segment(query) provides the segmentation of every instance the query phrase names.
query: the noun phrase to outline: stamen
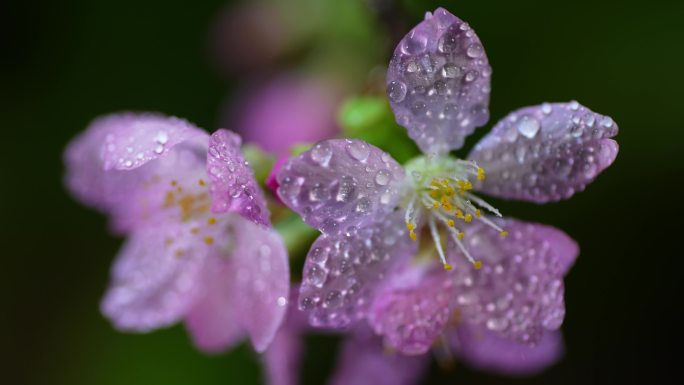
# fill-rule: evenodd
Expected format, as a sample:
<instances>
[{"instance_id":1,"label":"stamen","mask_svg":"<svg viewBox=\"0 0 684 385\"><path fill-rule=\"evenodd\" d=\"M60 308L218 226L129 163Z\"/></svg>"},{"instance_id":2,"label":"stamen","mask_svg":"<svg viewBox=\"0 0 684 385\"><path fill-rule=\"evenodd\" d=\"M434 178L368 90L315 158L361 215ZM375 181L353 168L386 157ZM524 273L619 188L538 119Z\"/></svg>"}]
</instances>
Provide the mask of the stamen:
<instances>
[{"instance_id":1,"label":"stamen","mask_svg":"<svg viewBox=\"0 0 684 385\"><path fill-rule=\"evenodd\" d=\"M447 263L445 255L442 246L440 236L434 221L432 218L429 219L429 225L432 237L441 261L442 261L445 270L451 270L452 266L448 263Z\"/></svg>"},{"instance_id":2,"label":"stamen","mask_svg":"<svg viewBox=\"0 0 684 385\"><path fill-rule=\"evenodd\" d=\"M482 262L474 259L467 250L463 244L461 240L463 237L459 235L455 229L449 228L452 237L456 243L459 248L468 260L475 268L479 270L482 266ZM464 233L459 233L462 234Z\"/></svg>"},{"instance_id":3,"label":"stamen","mask_svg":"<svg viewBox=\"0 0 684 385\"><path fill-rule=\"evenodd\" d=\"M207 219L207 223L210 225L216 224L217 220L215 219L217 218L211 217Z\"/></svg>"}]
</instances>

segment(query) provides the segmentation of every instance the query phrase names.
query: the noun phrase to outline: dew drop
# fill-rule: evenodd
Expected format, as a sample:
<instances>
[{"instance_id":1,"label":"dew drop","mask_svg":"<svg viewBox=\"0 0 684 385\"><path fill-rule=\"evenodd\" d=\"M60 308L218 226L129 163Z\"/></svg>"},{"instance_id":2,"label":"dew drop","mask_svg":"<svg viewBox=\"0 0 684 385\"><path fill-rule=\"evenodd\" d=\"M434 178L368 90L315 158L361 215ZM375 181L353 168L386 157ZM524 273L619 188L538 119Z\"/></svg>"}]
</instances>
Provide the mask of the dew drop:
<instances>
[{"instance_id":1,"label":"dew drop","mask_svg":"<svg viewBox=\"0 0 684 385\"><path fill-rule=\"evenodd\" d=\"M388 184L391 178L389 171L382 169L384 170L380 170L376 173L375 180L375 181L378 185L385 186Z\"/></svg>"},{"instance_id":2,"label":"dew drop","mask_svg":"<svg viewBox=\"0 0 684 385\"><path fill-rule=\"evenodd\" d=\"M325 306L329 308L334 308L339 306L342 302L342 295L339 291L335 290L333 290L327 293L324 303Z\"/></svg>"},{"instance_id":3,"label":"dew drop","mask_svg":"<svg viewBox=\"0 0 684 385\"><path fill-rule=\"evenodd\" d=\"M469 46L466 51L467 55L471 58L477 58L483 55L484 51L483 46L477 43L474 43Z\"/></svg>"},{"instance_id":4,"label":"dew drop","mask_svg":"<svg viewBox=\"0 0 684 385\"><path fill-rule=\"evenodd\" d=\"M346 148L351 157L359 161L365 161L368 157L370 153L370 149L368 145L361 141L349 141Z\"/></svg>"},{"instance_id":5,"label":"dew drop","mask_svg":"<svg viewBox=\"0 0 684 385\"><path fill-rule=\"evenodd\" d=\"M168 136L166 132L164 131L159 131L156 135L154 140L158 143L164 145L162 144L166 144L168 140Z\"/></svg>"},{"instance_id":6,"label":"dew drop","mask_svg":"<svg viewBox=\"0 0 684 385\"><path fill-rule=\"evenodd\" d=\"M322 286L326 279L326 273L324 269L316 265L311 265L308 270L306 275L306 279L307 283L317 287L322 287Z\"/></svg>"},{"instance_id":7,"label":"dew drop","mask_svg":"<svg viewBox=\"0 0 684 385\"><path fill-rule=\"evenodd\" d=\"M477 79L477 78L479 75L478 71L474 70L472 70L467 72L464 78L466 82L472 82Z\"/></svg>"},{"instance_id":8,"label":"dew drop","mask_svg":"<svg viewBox=\"0 0 684 385\"><path fill-rule=\"evenodd\" d=\"M438 44L438 50L443 53L450 53L456 51L458 48L458 36L457 31L449 30L439 39Z\"/></svg>"},{"instance_id":9,"label":"dew drop","mask_svg":"<svg viewBox=\"0 0 684 385\"><path fill-rule=\"evenodd\" d=\"M445 65L442 69L442 76L445 78L455 78L461 74L461 70L458 66L452 65Z\"/></svg>"},{"instance_id":10,"label":"dew drop","mask_svg":"<svg viewBox=\"0 0 684 385\"><path fill-rule=\"evenodd\" d=\"M393 81L388 84L387 90L387 94L390 100L395 103L398 103L404 100L407 92L407 87L403 82L397 81Z\"/></svg>"},{"instance_id":11,"label":"dew drop","mask_svg":"<svg viewBox=\"0 0 684 385\"><path fill-rule=\"evenodd\" d=\"M408 55L416 55L421 53L425 51L427 43L427 39L426 36L412 32L402 41L401 48L402 52Z\"/></svg>"},{"instance_id":12,"label":"dew drop","mask_svg":"<svg viewBox=\"0 0 684 385\"><path fill-rule=\"evenodd\" d=\"M327 167L330 160L332 156L332 150L329 144L325 142L323 142L315 145L310 152L310 156L313 161L318 164L322 166Z\"/></svg>"},{"instance_id":13,"label":"dew drop","mask_svg":"<svg viewBox=\"0 0 684 385\"><path fill-rule=\"evenodd\" d=\"M544 103L541 108L542 112L547 115L551 114L552 110L552 108L551 104L547 103Z\"/></svg>"},{"instance_id":14,"label":"dew drop","mask_svg":"<svg viewBox=\"0 0 684 385\"><path fill-rule=\"evenodd\" d=\"M356 205L355 210L356 212L361 213L365 213L369 212L372 204L369 198L365 197L360 199L359 200Z\"/></svg>"},{"instance_id":15,"label":"dew drop","mask_svg":"<svg viewBox=\"0 0 684 385\"><path fill-rule=\"evenodd\" d=\"M525 116L518 122L517 127L518 132L524 136L531 139L535 137L541 127L539 122L535 117Z\"/></svg>"}]
</instances>

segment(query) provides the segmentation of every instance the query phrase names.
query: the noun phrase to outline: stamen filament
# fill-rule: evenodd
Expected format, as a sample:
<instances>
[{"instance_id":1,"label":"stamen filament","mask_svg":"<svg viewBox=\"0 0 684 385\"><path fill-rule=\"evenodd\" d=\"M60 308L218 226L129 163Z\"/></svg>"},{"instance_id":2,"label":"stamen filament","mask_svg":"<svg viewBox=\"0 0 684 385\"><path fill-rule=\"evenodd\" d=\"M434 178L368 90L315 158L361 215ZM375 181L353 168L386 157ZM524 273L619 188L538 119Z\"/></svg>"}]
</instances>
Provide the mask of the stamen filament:
<instances>
[{"instance_id":1,"label":"stamen filament","mask_svg":"<svg viewBox=\"0 0 684 385\"><path fill-rule=\"evenodd\" d=\"M452 266L447 262L442 246L440 236L434 221L431 217L428 223L429 223L430 231L438 253L441 261L442 261L445 270L451 270Z\"/></svg>"}]
</instances>

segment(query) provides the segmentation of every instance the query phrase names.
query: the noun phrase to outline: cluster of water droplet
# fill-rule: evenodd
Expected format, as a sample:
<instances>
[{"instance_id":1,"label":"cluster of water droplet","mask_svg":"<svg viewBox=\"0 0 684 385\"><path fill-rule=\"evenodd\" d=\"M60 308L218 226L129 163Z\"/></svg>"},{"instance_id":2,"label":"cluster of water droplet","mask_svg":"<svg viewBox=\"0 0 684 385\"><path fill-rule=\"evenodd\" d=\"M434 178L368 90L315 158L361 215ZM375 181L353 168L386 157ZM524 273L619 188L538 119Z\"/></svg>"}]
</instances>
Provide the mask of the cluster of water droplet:
<instances>
[{"instance_id":1,"label":"cluster of water droplet","mask_svg":"<svg viewBox=\"0 0 684 385\"><path fill-rule=\"evenodd\" d=\"M235 134L226 130L219 130L210 137L207 162L207 168L211 181L210 190L212 194L212 209L216 212L225 212L231 209L236 209L248 218L263 224L269 224L269 214L265 205L265 201L257 184L248 163L241 154L240 146L241 142L240 138Z\"/></svg>"},{"instance_id":2,"label":"cluster of water droplet","mask_svg":"<svg viewBox=\"0 0 684 385\"><path fill-rule=\"evenodd\" d=\"M569 103L545 104L535 107L528 107L512 113L498 123L489 135L482 140L475 148L471 158L487 170L487 178L482 184L482 190L488 193L520 199L525 199L542 202L567 198L580 191L611 163L617 153L617 147L613 141L607 139L617 135L618 127L610 117L597 114L574 101Z\"/></svg>"},{"instance_id":3,"label":"cluster of water droplet","mask_svg":"<svg viewBox=\"0 0 684 385\"><path fill-rule=\"evenodd\" d=\"M499 335L530 344L537 342L545 330L553 330L559 328L563 320L565 312L563 297L564 289L562 281L563 274L558 255L551 248L549 242L535 237L535 227L531 225L516 227L510 234L511 239L502 238L494 231L479 231L465 242L472 252L483 260L483 268L479 271L469 268L454 269L454 292L458 293L455 306L461 311L465 321L483 326Z\"/></svg>"},{"instance_id":4,"label":"cluster of water droplet","mask_svg":"<svg viewBox=\"0 0 684 385\"><path fill-rule=\"evenodd\" d=\"M450 303L452 298L453 284L452 280L444 280L442 275L434 279L426 279L420 282L420 286L405 288L401 287L382 291L376 298L369 320L375 332L385 337L386 343L405 354L421 354L426 352L432 345L434 341L442 332L450 316ZM399 285L407 285L404 281Z\"/></svg>"},{"instance_id":5,"label":"cluster of water droplet","mask_svg":"<svg viewBox=\"0 0 684 385\"><path fill-rule=\"evenodd\" d=\"M469 25L442 9L438 9L433 15L429 15L400 42L389 65L387 76L387 93L398 123L407 128L409 134L424 152L444 152L462 146L464 138L477 127L485 124L489 117L488 108L491 70L481 42Z\"/></svg>"},{"instance_id":6,"label":"cluster of water droplet","mask_svg":"<svg viewBox=\"0 0 684 385\"><path fill-rule=\"evenodd\" d=\"M340 140L321 141L308 151L284 166L278 176L280 197L292 208L300 214L308 224L319 229L325 233L333 233L348 230L348 226L373 213L381 213L390 211L398 195L398 182L404 178L403 170L389 155L360 140Z\"/></svg>"},{"instance_id":7,"label":"cluster of water droplet","mask_svg":"<svg viewBox=\"0 0 684 385\"><path fill-rule=\"evenodd\" d=\"M399 214L394 213L382 218L371 224L351 228L343 233L332 236L323 235L312 245L305 264L299 302L299 309L309 311L310 321L313 325L329 327L343 327L365 315L374 289L393 265L412 257L413 246L409 240ZM396 253L395 250L402 250L404 254Z\"/></svg>"}]
</instances>

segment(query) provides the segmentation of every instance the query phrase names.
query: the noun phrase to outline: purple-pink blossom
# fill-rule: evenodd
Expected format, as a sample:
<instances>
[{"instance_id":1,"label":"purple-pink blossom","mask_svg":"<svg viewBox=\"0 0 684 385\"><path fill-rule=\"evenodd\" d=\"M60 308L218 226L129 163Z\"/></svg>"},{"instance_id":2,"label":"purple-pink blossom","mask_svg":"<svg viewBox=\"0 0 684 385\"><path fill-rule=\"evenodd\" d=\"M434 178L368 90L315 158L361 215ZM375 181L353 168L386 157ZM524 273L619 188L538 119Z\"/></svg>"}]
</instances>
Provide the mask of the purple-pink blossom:
<instances>
[{"instance_id":1,"label":"purple-pink blossom","mask_svg":"<svg viewBox=\"0 0 684 385\"><path fill-rule=\"evenodd\" d=\"M110 285L101 303L102 312L119 330L144 332L184 321L196 345L205 352L222 350L249 336L256 350L263 351L270 343L284 317L289 289L289 269L286 248L278 235L271 227L266 203L250 168L240 152L241 139L234 133L221 129L210 136L185 120L154 114L122 113L99 118L70 143L65 153L67 187L80 201L110 216L112 230L127 237L112 269Z\"/></svg>"},{"instance_id":2,"label":"purple-pink blossom","mask_svg":"<svg viewBox=\"0 0 684 385\"><path fill-rule=\"evenodd\" d=\"M390 347L407 355L422 355L439 339L449 342L459 356L476 366L508 373L534 372L560 357L562 346L559 330L565 314L563 278L578 256L578 245L562 231L549 226L503 218L499 211L476 193L540 203L565 199L580 191L616 159L618 145L612 138L619 131L614 121L575 102L543 104L514 111L497 123L464 160L448 155L462 146L465 137L487 122L491 71L482 43L468 24L440 7L407 34L397 46L387 73L388 96L398 124L403 125L424 154L402 166L381 149L359 140L334 139L322 141L284 165L278 175L278 193L283 202L322 233L308 252L298 303L314 327L355 329L366 323Z\"/></svg>"}]
</instances>

